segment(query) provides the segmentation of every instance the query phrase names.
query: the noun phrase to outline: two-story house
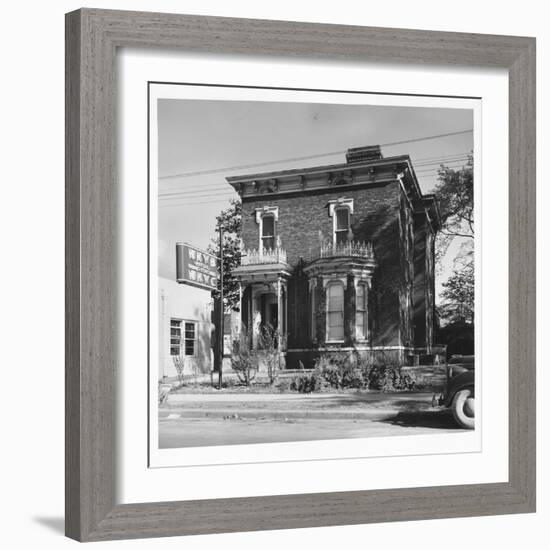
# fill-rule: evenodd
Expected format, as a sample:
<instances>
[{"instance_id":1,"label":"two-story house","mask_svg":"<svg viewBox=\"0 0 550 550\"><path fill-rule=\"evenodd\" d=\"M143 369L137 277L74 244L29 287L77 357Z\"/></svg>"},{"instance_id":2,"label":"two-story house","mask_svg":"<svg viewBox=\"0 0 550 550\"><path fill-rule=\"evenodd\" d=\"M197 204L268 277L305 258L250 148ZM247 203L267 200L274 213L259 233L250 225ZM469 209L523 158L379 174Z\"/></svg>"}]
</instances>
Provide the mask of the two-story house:
<instances>
[{"instance_id":1,"label":"two-story house","mask_svg":"<svg viewBox=\"0 0 550 550\"><path fill-rule=\"evenodd\" d=\"M409 155L383 158L379 145L348 149L346 163L340 164L230 177L226 178L242 198L242 234L243 252L241 264L233 273L240 283L242 330L251 331L254 346L262 326L270 325L282 332L287 367L295 368L301 363L310 368L316 357L325 352L358 353L395 364L405 364L434 359L434 238L439 226L438 208L434 196L422 194Z\"/></svg>"}]
</instances>

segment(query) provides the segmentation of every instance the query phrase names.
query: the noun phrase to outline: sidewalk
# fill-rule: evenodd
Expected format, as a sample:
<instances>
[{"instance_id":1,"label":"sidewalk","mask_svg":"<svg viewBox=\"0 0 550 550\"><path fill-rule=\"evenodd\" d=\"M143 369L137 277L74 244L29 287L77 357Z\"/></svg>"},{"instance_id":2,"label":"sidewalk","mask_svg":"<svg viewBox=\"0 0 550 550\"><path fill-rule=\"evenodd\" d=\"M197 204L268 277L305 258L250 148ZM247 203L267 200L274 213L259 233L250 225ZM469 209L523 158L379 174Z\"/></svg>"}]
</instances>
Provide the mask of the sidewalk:
<instances>
[{"instance_id":1,"label":"sidewalk","mask_svg":"<svg viewBox=\"0 0 550 550\"><path fill-rule=\"evenodd\" d=\"M419 393L405 392L392 394L377 392L351 393L285 394L244 394L226 393L222 392L214 394L170 394L167 401L159 409L159 418L208 418L273 419L297 418L310 419L370 419L383 418L396 413L425 411L431 409L432 393L425 392Z\"/></svg>"},{"instance_id":2,"label":"sidewalk","mask_svg":"<svg viewBox=\"0 0 550 550\"><path fill-rule=\"evenodd\" d=\"M199 394L170 394L168 402L159 409L159 447L164 448L321 440L435 433L455 433L460 431L448 410L433 409L431 405L432 393L425 392L419 393L406 392L393 394L377 392L353 393L283 394L250 394L224 393L222 389L219 393Z\"/></svg>"}]
</instances>

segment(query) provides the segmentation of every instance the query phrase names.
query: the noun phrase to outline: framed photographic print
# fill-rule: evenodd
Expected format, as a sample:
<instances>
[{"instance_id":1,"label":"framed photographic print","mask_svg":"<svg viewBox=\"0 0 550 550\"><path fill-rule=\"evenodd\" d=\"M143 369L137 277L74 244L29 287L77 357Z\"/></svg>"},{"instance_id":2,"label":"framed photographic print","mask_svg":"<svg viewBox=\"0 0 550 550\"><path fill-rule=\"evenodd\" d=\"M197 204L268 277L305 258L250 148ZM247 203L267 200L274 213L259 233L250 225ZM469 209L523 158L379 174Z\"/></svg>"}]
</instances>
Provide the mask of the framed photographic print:
<instances>
[{"instance_id":1,"label":"framed photographic print","mask_svg":"<svg viewBox=\"0 0 550 550\"><path fill-rule=\"evenodd\" d=\"M527 38L83 9L67 15L67 238L66 495L67 535L78 540L100 540L528 512L535 510L535 190L535 42Z\"/></svg>"}]
</instances>

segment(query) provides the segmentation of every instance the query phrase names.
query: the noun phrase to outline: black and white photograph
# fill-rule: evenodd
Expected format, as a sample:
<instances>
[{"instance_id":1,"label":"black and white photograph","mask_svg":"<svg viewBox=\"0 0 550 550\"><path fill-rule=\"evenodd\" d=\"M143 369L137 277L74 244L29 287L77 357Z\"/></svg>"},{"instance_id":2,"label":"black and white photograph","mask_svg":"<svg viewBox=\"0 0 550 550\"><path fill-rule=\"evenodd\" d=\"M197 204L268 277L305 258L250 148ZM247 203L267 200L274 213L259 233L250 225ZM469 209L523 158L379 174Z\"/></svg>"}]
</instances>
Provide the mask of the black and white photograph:
<instances>
[{"instance_id":1,"label":"black and white photograph","mask_svg":"<svg viewBox=\"0 0 550 550\"><path fill-rule=\"evenodd\" d=\"M5 378L2 468L4 548L64 550L78 543L109 543L109 548L212 550L331 549L345 545L414 550L492 546L513 550L549 537L548 463L550 406L545 394L543 358L547 320L550 215L550 188L539 174L549 147L550 37L543 3L528 0L512 10L473 0L450 4L429 0L372 3L223 0L49 2L9 2L3 11L4 146L2 307Z\"/></svg>"},{"instance_id":2,"label":"black and white photograph","mask_svg":"<svg viewBox=\"0 0 550 550\"><path fill-rule=\"evenodd\" d=\"M155 98L157 169L152 186L152 244L150 333L159 340L150 359L151 378L158 378L158 449L460 433L475 429L475 309L474 112L471 100L417 107L405 98L355 93L355 104L331 102L330 92L322 103L312 102Z\"/></svg>"}]
</instances>

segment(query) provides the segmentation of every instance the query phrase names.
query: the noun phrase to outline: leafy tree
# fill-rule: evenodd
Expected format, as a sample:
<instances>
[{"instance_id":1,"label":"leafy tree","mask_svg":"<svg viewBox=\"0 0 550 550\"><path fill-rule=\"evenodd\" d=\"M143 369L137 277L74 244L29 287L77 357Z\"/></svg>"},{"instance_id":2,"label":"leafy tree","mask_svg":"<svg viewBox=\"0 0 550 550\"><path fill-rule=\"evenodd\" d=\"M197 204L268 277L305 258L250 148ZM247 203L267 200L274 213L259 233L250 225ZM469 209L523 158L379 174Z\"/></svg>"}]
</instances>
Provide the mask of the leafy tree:
<instances>
[{"instance_id":1,"label":"leafy tree","mask_svg":"<svg viewBox=\"0 0 550 550\"><path fill-rule=\"evenodd\" d=\"M238 283L232 276L232 271L240 265L241 256L240 243L242 224L242 206L239 200L233 199L230 206L221 212L216 218L216 236L212 239L208 249L209 252L219 258L220 254L219 232L220 226L223 230L223 264L224 286L224 304L226 312L228 309L238 310L239 306L239 290ZM213 292L213 296L216 300L219 296L220 285L218 280L218 290Z\"/></svg>"},{"instance_id":2,"label":"leafy tree","mask_svg":"<svg viewBox=\"0 0 550 550\"><path fill-rule=\"evenodd\" d=\"M465 165L458 169L450 168L442 165L438 172L438 182L434 191L438 201L441 219L441 228L436 239L436 254L437 270L440 274L447 259L447 253L451 244L455 239L459 240L460 246L458 252L453 259L454 267L452 273L443 285L443 290L441 294L442 303L438 306L438 312L443 323L474 323L474 201L473 156L470 154Z\"/></svg>"},{"instance_id":3,"label":"leafy tree","mask_svg":"<svg viewBox=\"0 0 550 550\"><path fill-rule=\"evenodd\" d=\"M474 194L473 171L473 157L470 153L466 164L459 169L448 168L442 164L438 172L438 180L434 192L437 197L441 220L441 228L438 234L436 253L436 261L440 262L445 255L452 241L456 238L460 238L464 241L462 248L472 255L474 234Z\"/></svg>"},{"instance_id":4,"label":"leafy tree","mask_svg":"<svg viewBox=\"0 0 550 550\"><path fill-rule=\"evenodd\" d=\"M447 281L442 284L444 289L441 294L443 301L439 308L440 316L449 323L474 323L474 293L475 289L474 268L473 261L468 261L459 269L455 269Z\"/></svg>"}]
</instances>

